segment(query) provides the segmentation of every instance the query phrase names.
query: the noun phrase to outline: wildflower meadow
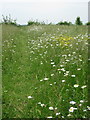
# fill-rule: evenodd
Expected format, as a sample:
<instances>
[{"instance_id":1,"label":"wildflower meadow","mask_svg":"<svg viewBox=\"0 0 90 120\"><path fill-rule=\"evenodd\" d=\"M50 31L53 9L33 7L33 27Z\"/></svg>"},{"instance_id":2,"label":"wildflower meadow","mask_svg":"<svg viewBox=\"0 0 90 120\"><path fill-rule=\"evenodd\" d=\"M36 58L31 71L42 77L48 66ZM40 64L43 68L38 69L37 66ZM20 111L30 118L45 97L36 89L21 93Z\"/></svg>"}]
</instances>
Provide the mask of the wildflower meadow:
<instances>
[{"instance_id":1,"label":"wildflower meadow","mask_svg":"<svg viewBox=\"0 0 90 120\"><path fill-rule=\"evenodd\" d=\"M80 25L82 26L74 25L69 26L61 25L41 25L21 26L7 25L3 24L2 27L2 93L2 117L5 118L59 118L63 119L78 118L89 118L90 107L88 103L88 88L87 84L88 82L87 78L88 56L88 29L86 25Z\"/></svg>"}]
</instances>

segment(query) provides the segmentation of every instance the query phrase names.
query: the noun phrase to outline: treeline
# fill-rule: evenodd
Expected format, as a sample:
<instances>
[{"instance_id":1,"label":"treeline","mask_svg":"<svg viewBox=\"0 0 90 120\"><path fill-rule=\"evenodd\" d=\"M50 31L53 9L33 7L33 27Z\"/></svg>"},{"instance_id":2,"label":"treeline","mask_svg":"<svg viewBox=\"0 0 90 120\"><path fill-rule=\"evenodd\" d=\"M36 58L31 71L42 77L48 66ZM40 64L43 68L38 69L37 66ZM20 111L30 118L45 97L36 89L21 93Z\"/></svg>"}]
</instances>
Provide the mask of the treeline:
<instances>
[{"instance_id":1,"label":"treeline","mask_svg":"<svg viewBox=\"0 0 90 120\"><path fill-rule=\"evenodd\" d=\"M74 24L71 23L73 22L61 21L56 24L51 23L47 24L43 21L44 22L39 22L38 20L34 21L35 20L29 20L27 23L28 27L30 25L69 25L67 26L74 25L90 25L90 22L85 23L87 24L83 24L83 22L82 22L80 17L77 17ZM2 20L0 24L8 24L20 26L21 25L17 24L17 22L15 21L18 21L13 19L12 20L11 15L7 16L2 15Z\"/></svg>"}]
</instances>

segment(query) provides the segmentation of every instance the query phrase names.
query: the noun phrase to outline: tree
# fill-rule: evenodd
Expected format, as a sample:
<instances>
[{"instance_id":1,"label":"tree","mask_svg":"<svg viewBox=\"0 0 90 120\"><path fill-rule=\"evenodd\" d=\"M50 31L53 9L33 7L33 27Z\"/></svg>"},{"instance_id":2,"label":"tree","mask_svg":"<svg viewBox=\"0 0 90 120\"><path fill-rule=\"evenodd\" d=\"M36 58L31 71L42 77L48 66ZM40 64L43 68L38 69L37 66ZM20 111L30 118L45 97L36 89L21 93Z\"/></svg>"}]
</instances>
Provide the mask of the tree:
<instances>
[{"instance_id":1,"label":"tree","mask_svg":"<svg viewBox=\"0 0 90 120\"><path fill-rule=\"evenodd\" d=\"M80 17L77 17L75 23L77 25L83 25L82 20L81 22Z\"/></svg>"}]
</instances>

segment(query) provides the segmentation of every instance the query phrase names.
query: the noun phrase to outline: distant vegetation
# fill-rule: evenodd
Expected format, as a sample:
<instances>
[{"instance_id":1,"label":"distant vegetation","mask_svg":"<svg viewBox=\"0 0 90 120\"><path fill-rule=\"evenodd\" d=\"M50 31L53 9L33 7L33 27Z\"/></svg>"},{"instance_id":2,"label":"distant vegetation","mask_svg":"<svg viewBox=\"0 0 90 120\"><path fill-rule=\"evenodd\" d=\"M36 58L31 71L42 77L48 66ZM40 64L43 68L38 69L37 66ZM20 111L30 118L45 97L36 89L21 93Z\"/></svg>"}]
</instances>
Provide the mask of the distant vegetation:
<instances>
[{"instance_id":1,"label":"distant vegetation","mask_svg":"<svg viewBox=\"0 0 90 120\"><path fill-rule=\"evenodd\" d=\"M29 20L28 23L28 25L41 25L39 24L45 25L45 22L44 21L42 22L31 20Z\"/></svg>"},{"instance_id":2,"label":"distant vegetation","mask_svg":"<svg viewBox=\"0 0 90 120\"><path fill-rule=\"evenodd\" d=\"M90 22L87 22L86 25L90 25Z\"/></svg>"},{"instance_id":3,"label":"distant vegetation","mask_svg":"<svg viewBox=\"0 0 90 120\"><path fill-rule=\"evenodd\" d=\"M2 15L3 18L2 23L3 24L8 24L17 25L16 20L12 19L10 13L9 16L6 16Z\"/></svg>"},{"instance_id":4,"label":"distant vegetation","mask_svg":"<svg viewBox=\"0 0 90 120\"><path fill-rule=\"evenodd\" d=\"M16 19L12 19L10 13L9 16L6 16L2 15L2 22L1 20L0 24L8 24L21 26L17 24ZM79 17L77 17L74 24L71 23L73 22L61 21L55 24L58 25L69 25L67 26L72 25L84 25L82 21L81 22L81 18ZM29 20L27 23L28 27L30 25L56 25L51 22L47 24L43 21L44 22L39 22L38 20L34 21L36 20ZM87 22L85 25L90 25L90 22Z\"/></svg>"},{"instance_id":5,"label":"distant vegetation","mask_svg":"<svg viewBox=\"0 0 90 120\"><path fill-rule=\"evenodd\" d=\"M57 25L72 25L72 23L71 22L63 21L65 22L60 21L62 22L57 23Z\"/></svg>"}]
</instances>

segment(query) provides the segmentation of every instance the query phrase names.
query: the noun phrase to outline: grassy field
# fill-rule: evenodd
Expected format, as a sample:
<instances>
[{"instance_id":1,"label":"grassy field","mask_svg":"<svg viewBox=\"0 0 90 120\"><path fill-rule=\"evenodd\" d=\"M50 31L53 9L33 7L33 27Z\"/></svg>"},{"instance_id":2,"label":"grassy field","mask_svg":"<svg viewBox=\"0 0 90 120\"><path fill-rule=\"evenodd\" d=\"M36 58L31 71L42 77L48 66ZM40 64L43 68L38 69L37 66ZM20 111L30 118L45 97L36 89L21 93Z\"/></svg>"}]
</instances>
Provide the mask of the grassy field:
<instances>
[{"instance_id":1,"label":"grassy field","mask_svg":"<svg viewBox=\"0 0 90 120\"><path fill-rule=\"evenodd\" d=\"M3 72L2 73L3 101L2 109L4 114L2 114L3 118L65 118L88 118L89 116L88 111L90 108L88 104L87 73L88 49L87 45L88 43L87 39L88 37L88 31L87 26L66 26L50 25L28 26L19 27L8 25L3 25L2 28L3 32L2 47L3 56L2 57L2 68Z\"/></svg>"}]
</instances>

